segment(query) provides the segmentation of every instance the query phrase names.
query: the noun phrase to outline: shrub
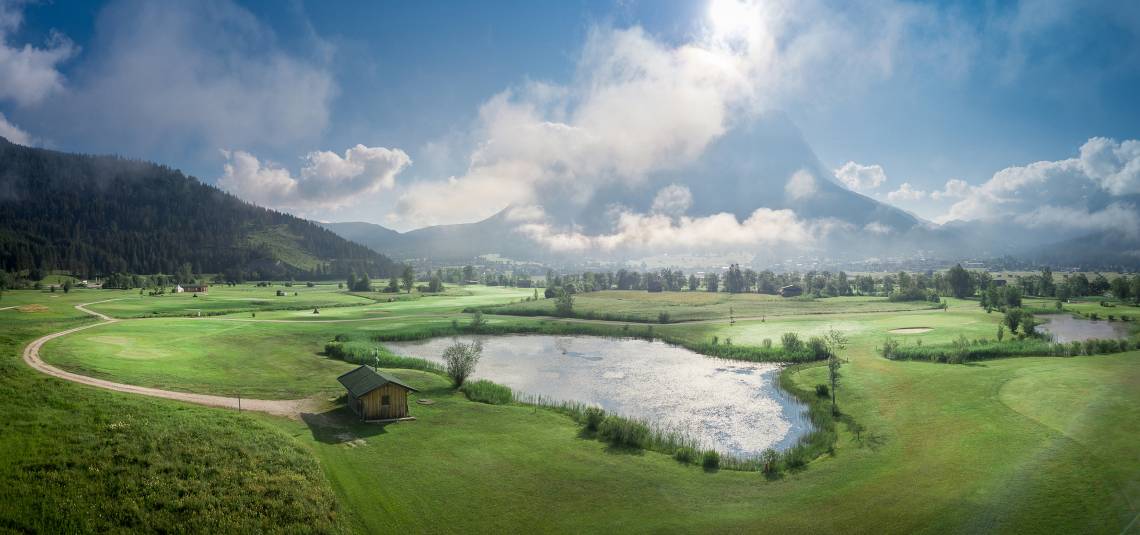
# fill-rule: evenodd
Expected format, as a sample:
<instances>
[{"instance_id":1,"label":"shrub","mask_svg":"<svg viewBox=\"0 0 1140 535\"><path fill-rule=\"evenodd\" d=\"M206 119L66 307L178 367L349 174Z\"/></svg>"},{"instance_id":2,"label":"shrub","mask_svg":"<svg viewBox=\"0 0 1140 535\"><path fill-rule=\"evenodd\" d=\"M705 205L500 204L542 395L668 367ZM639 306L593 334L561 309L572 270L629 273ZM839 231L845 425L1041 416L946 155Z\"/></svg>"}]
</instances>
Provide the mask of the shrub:
<instances>
[{"instance_id":1,"label":"shrub","mask_svg":"<svg viewBox=\"0 0 1140 535\"><path fill-rule=\"evenodd\" d=\"M670 316L667 312L663 311L658 314L658 322L662 324L667 324L670 320Z\"/></svg>"},{"instance_id":2,"label":"shrub","mask_svg":"<svg viewBox=\"0 0 1140 535\"><path fill-rule=\"evenodd\" d=\"M584 409L584 421L585 429L590 432L597 432L599 426L604 419L606 415L604 410L598 407L591 406Z\"/></svg>"},{"instance_id":3,"label":"shrub","mask_svg":"<svg viewBox=\"0 0 1140 535\"><path fill-rule=\"evenodd\" d=\"M825 398L829 398L830 394L829 388L827 384L820 383L815 386L815 392L818 397Z\"/></svg>"},{"instance_id":4,"label":"shrub","mask_svg":"<svg viewBox=\"0 0 1140 535\"><path fill-rule=\"evenodd\" d=\"M512 402L514 398L513 391L508 387L485 380L475 380L464 384L460 389L466 396L469 400L488 404L497 405L507 404Z\"/></svg>"},{"instance_id":5,"label":"shrub","mask_svg":"<svg viewBox=\"0 0 1140 535\"><path fill-rule=\"evenodd\" d=\"M486 321L483 317L483 314L481 310L476 310L472 316L472 320L469 327L472 332L477 332L481 329L486 325Z\"/></svg>"},{"instance_id":6,"label":"shrub","mask_svg":"<svg viewBox=\"0 0 1140 535\"><path fill-rule=\"evenodd\" d=\"M720 465L720 454L714 450L706 450L702 455L701 465L706 470L717 470Z\"/></svg>"},{"instance_id":7,"label":"shrub","mask_svg":"<svg viewBox=\"0 0 1140 535\"><path fill-rule=\"evenodd\" d=\"M766 448L761 454L760 459L762 463L762 471L767 474L774 474L777 472L778 468L779 455L777 451L772 448Z\"/></svg>"},{"instance_id":8,"label":"shrub","mask_svg":"<svg viewBox=\"0 0 1140 535\"><path fill-rule=\"evenodd\" d=\"M1095 321L1099 319L1099 314L1095 312L1093 312L1089 314L1090 319Z\"/></svg>"},{"instance_id":9,"label":"shrub","mask_svg":"<svg viewBox=\"0 0 1140 535\"><path fill-rule=\"evenodd\" d=\"M762 342L762 347L766 349L771 349L773 345L771 339L767 338L764 338Z\"/></svg>"},{"instance_id":10,"label":"shrub","mask_svg":"<svg viewBox=\"0 0 1140 535\"><path fill-rule=\"evenodd\" d=\"M483 349L480 341L477 340L469 344L461 342L457 342L445 349L442 356L445 372L456 388L461 387L466 379L473 373L476 365L480 358Z\"/></svg>"},{"instance_id":11,"label":"shrub","mask_svg":"<svg viewBox=\"0 0 1140 535\"><path fill-rule=\"evenodd\" d=\"M797 333L791 332L783 334L781 338L782 346L785 352L791 353L798 352L803 348L803 343L799 338Z\"/></svg>"},{"instance_id":12,"label":"shrub","mask_svg":"<svg viewBox=\"0 0 1140 535\"><path fill-rule=\"evenodd\" d=\"M808 350L814 359L821 360L829 357L829 352L827 344L823 338L819 337L811 337L808 342Z\"/></svg>"},{"instance_id":13,"label":"shrub","mask_svg":"<svg viewBox=\"0 0 1140 535\"><path fill-rule=\"evenodd\" d=\"M690 464L696 459L696 452L692 447L683 446L676 449L673 456L678 461L685 464Z\"/></svg>"},{"instance_id":14,"label":"shrub","mask_svg":"<svg viewBox=\"0 0 1140 535\"><path fill-rule=\"evenodd\" d=\"M892 338L886 338L880 351L882 356L887 359L893 359L896 357L896 353L900 345L899 341Z\"/></svg>"},{"instance_id":15,"label":"shrub","mask_svg":"<svg viewBox=\"0 0 1140 535\"><path fill-rule=\"evenodd\" d=\"M649 428L643 423L635 420L609 415L600 422L597 433L599 438L615 446L642 449L648 444L650 436Z\"/></svg>"}]
</instances>

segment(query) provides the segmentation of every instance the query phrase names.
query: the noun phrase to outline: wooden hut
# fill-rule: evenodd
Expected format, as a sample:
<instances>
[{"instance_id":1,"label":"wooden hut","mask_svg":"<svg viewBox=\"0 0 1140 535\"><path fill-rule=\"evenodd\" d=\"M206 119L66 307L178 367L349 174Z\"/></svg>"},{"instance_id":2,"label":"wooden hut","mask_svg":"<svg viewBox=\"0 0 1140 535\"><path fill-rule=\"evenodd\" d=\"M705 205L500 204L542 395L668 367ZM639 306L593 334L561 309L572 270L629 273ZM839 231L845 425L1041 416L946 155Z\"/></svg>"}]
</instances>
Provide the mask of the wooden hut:
<instances>
[{"instance_id":1,"label":"wooden hut","mask_svg":"<svg viewBox=\"0 0 1140 535\"><path fill-rule=\"evenodd\" d=\"M394 378L376 371L366 366L361 366L340 376L338 380L347 390L348 406L364 421L404 419L409 417L407 398L408 391L418 392L418 390L405 384Z\"/></svg>"}]
</instances>

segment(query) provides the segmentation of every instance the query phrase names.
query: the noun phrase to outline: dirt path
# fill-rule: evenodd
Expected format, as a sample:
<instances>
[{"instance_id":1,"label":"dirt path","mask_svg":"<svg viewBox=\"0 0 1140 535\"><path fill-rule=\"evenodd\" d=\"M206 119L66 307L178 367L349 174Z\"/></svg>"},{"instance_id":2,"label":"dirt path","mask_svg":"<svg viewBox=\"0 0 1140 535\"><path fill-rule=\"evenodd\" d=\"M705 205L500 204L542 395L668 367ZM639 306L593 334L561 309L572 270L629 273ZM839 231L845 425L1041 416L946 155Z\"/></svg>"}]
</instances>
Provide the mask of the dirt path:
<instances>
[{"instance_id":1,"label":"dirt path","mask_svg":"<svg viewBox=\"0 0 1140 535\"><path fill-rule=\"evenodd\" d=\"M47 364L39 357L39 350L48 341L80 331L94 327L122 321L90 310L84 307L96 303L85 303L74 308L99 318L103 321L74 328L44 336L32 342L24 349L23 358L28 365L42 373L73 382L119 392L129 393L182 401L207 406L255 411L294 418L298 418L301 413L314 409L317 402L309 399L293 400L262 400L188 393L171 391L114 382L82 375L66 371Z\"/></svg>"}]
</instances>

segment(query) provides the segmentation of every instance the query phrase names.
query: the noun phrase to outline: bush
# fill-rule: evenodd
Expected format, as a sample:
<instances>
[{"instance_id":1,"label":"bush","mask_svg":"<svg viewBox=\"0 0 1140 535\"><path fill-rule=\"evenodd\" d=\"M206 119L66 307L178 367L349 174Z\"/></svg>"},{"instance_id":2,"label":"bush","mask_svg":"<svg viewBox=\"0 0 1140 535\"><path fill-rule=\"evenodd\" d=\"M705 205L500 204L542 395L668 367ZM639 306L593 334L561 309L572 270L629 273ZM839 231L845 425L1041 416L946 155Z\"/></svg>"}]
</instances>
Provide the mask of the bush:
<instances>
[{"instance_id":1,"label":"bush","mask_svg":"<svg viewBox=\"0 0 1140 535\"><path fill-rule=\"evenodd\" d=\"M650 433L648 426L636 420L610 415L604 418L598 426L598 438L615 446L642 449L649 443Z\"/></svg>"},{"instance_id":2,"label":"bush","mask_svg":"<svg viewBox=\"0 0 1140 535\"><path fill-rule=\"evenodd\" d=\"M803 343L799 338L797 333L791 332L783 334L781 338L782 346L785 352L791 353L798 352L803 348Z\"/></svg>"},{"instance_id":3,"label":"bush","mask_svg":"<svg viewBox=\"0 0 1140 535\"><path fill-rule=\"evenodd\" d=\"M766 349L771 349L773 345L772 340L768 338L766 338L762 340L762 347Z\"/></svg>"},{"instance_id":4,"label":"bush","mask_svg":"<svg viewBox=\"0 0 1140 535\"><path fill-rule=\"evenodd\" d=\"M597 432L599 426L604 419L606 415L604 410L598 407L591 406L584 409L584 425L586 430L590 432Z\"/></svg>"},{"instance_id":5,"label":"bush","mask_svg":"<svg viewBox=\"0 0 1140 535\"><path fill-rule=\"evenodd\" d=\"M767 448L761 453L762 471L767 474L775 474L778 469L779 455L777 451L772 448Z\"/></svg>"},{"instance_id":6,"label":"bush","mask_svg":"<svg viewBox=\"0 0 1140 535\"><path fill-rule=\"evenodd\" d=\"M720 454L714 450L706 450L702 455L701 465L706 470L717 470L720 465Z\"/></svg>"},{"instance_id":7,"label":"bush","mask_svg":"<svg viewBox=\"0 0 1140 535\"><path fill-rule=\"evenodd\" d=\"M696 451L690 447L683 446L675 449L673 456L678 461L685 464L691 464L696 458Z\"/></svg>"},{"instance_id":8,"label":"bush","mask_svg":"<svg viewBox=\"0 0 1140 535\"><path fill-rule=\"evenodd\" d=\"M820 383L815 386L815 392L818 397L825 398L830 398L830 393L829 388L827 384Z\"/></svg>"},{"instance_id":9,"label":"bush","mask_svg":"<svg viewBox=\"0 0 1140 535\"><path fill-rule=\"evenodd\" d=\"M882 356L887 359L895 359L895 355L900 345L899 341L892 338L886 338L880 351Z\"/></svg>"},{"instance_id":10,"label":"bush","mask_svg":"<svg viewBox=\"0 0 1140 535\"><path fill-rule=\"evenodd\" d=\"M670 320L670 316L667 312L663 311L658 314L658 322L662 324L667 324Z\"/></svg>"},{"instance_id":11,"label":"bush","mask_svg":"<svg viewBox=\"0 0 1140 535\"><path fill-rule=\"evenodd\" d=\"M460 390L464 393L469 400L494 405L501 405L511 403L514 399L513 391L508 387L485 380L477 380L463 384Z\"/></svg>"},{"instance_id":12,"label":"bush","mask_svg":"<svg viewBox=\"0 0 1140 535\"><path fill-rule=\"evenodd\" d=\"M445 349L442 356L445 372L456 388L461 387L465 381L474 371L483 349L480 341L477 340L469 344L461 342L457 342Z\"/></svg>"},{"instance_id":13,"label":"bush","mask_svg":"<svg viewBox=\"0 0 1140 535\"><path fill-rule=\"evenodd\" d=\"M820 337L811 337L807 344L809 353L817 360L822 360L829 357L829 351L826 343L824 339Z\"/></svg>"}]
</instances>

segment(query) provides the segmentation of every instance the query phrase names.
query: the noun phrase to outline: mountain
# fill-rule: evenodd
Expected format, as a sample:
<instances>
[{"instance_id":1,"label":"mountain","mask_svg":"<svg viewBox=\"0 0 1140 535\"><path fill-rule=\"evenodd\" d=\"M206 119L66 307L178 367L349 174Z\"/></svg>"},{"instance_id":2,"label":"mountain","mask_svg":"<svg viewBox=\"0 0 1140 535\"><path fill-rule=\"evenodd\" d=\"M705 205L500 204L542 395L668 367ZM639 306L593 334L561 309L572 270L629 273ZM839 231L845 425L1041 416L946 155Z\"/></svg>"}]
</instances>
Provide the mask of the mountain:
<instances>
[{"instance_id":1,"label":"mountain","mask_svg":"<svg viewBox=\"0 0 1140 535\"><path fill-rule=\"evenodd\" d=\"M649 213L660 189L673 184L688 188L693 201L685 215L697 217L728 212L743 222L759 207L794 210L799 218L834 222L836 229L826 244L818 244L830 251L866 255L901 253L937 246L952 249L962 246L960 237L955 232L938 232L933 225L904 211L849 190L835 182L831 171L821 164L796 127L784 115L773 112L734 129L708 147L699 159L678 168L656 173L642 181L618 181L595 191L584 204L545 202L546 222L558 229L597 234L613 232L613 207L618 206L639 213ZM439 261L463 261L482 254L496 254L520 260L632 259L628 251L557 254L516 231L520 223L509 218L509 207L486 219L471 223L428 227L402 233L368 223L333 223L324 225L342 236L403 259L424 258ZM807 192L793 195L789 190L789 178L801 171L813 177ZM558 194L549 196L558 200L576 196ZM766 252L752 251L758 258ZM575 184L561 185L573 189Z\"/></svg>"},{"instance_id":2,"label":"mountain","mask_svg":"<svg viewBox=\"0 0 1140 535\"><path fill-rule=\"evenodd\" d=\"M250 204L173 169L151 163L110 156L79 155L21 146L0 138L0 268L10 271L33 269L64 269L84 276L103 275L118 272L147 273L173 273L188 263L196 273L228 273L249 278L314 277L342 277L353 271L377 277L392 273L398 268L389 258L366 247L344 239L310 221Z\"/></svg>"}]
</instances>

